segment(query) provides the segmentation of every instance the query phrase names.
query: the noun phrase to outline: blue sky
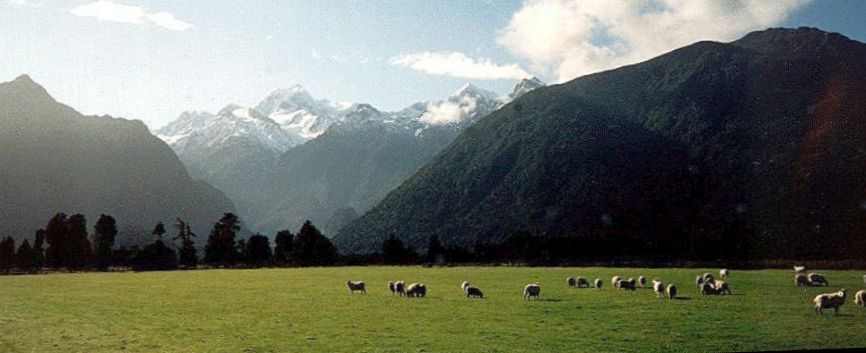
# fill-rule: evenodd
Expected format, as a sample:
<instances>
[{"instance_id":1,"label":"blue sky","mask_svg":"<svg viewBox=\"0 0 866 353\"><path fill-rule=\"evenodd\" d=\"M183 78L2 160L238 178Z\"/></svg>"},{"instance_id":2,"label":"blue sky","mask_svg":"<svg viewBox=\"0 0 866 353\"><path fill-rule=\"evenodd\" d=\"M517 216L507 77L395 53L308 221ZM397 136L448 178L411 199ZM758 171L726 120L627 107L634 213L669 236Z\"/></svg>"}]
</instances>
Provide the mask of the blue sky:
<instances>
[{"instance_id":1,"label":"blue sky","mask_svg":"<svg viewBox=\"0 0 866 353\"><path fill-rule=\"evenodd\" d=\"M145 121L152 129L164 125L185 110L217 110L232 102L251 106L273 89L301 84L317 98L370 103L383 110L396 110L418 101L443 98L467 82L506 94L521 77L535 75L550 83L566 81L577 76L640 61L698 40L731 41L750 31L773 26L814 26L866 42L866 1L749 0L720 1L644 0L612 2L551 0L377 1L343 1L187 0L183 1L99 0L0 0L0 51L4 56L0 71L0 81L8 81L25 72L47 88L55 98L87 114L106 114Z\"/></svg>"}]
</instances>

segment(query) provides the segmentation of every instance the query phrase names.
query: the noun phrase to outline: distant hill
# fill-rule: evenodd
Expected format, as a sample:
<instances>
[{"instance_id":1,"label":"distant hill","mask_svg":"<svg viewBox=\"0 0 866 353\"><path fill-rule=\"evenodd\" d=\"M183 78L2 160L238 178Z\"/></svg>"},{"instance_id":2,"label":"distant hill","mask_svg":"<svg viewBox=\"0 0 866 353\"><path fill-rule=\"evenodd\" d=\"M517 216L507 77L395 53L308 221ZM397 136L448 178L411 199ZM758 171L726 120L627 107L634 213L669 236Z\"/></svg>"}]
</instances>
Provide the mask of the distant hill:
<instances>
[{"instance_id":1,"label":"distant hill","mask_svg":"<svg viewBox=\"0 0 866 353\"><path fill-rule=\"evenodd\" d=\"M109 214L118 219L120 231L142 233L148 237L156 222L172 223L177 216L189 222L197 233L205 236L212 225L223 213L235 211L231 201L220 191L201 181L193 180L179 159L165 143L151 134L142 122L102 116L83 116L71 108L55 101L46 91L27 76L22 76L13 81L0 84L0 214L3 220L0 224L0 234L17 238L32 237L36 229L43 227L56 212L81 213L87 216L91 229L99 214Z\"/></svg>"},{"instance_id":2,"label":"distant hill","mask_svg":"<svg viewBox=\"0 0 866 353\"><path fill-rule=\"evenodd\" d=\"M436 231L444 243L471 247L476 241L497 243L519 230L542 236L566 236L583 242L590 253L602 255L662 255L676 257L861 257L866 249L866 90L866 45L840 35L809 28L757 31L731 43L699 42L636 65L582 77L564 84L540 88L517 99L468 128L429 163L363 216L342 229L334 239L343 252L376 252L391 231L418 248L425 248L429 235Z\"/></svg>"}]
</instances>

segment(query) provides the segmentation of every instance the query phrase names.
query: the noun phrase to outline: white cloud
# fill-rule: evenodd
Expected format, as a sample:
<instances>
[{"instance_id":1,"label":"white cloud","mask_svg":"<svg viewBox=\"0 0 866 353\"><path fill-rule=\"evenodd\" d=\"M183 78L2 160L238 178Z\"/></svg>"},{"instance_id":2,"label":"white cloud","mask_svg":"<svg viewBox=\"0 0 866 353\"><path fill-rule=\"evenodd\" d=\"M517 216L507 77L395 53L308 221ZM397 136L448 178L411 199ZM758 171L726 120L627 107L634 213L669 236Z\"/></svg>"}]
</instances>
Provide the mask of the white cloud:
<instances>
[{"instance_id":1,"label":"white cloud","mask_svg":"<svg viewBox=\"0 0 866 353\"><path fill-rule=\"evenodd\" d=\"M520 79L532 76L516 64L500 65L487 58L475 59L458 52L421 52L419 53L406 54L395 57L390 60L391 64L409 68L430 74L439 75L444 75L463 78L493 80L498 79Z\"/></svg>"},{"instance_id":2,"label":"white cloud","mask_svg":"<svg viewBox=\"0 0 866 353\"><path fill-rule=\"evenodd\" d=\"M8 4L13 5L11 6L26 7L35 7L39 8L44 7L44 4L39 2L34 3L34 2L27 0L8 0Z\"/></svg>"},{"instance_id":3,"label":"white cloud","mask_svg":"<svg viewBox=\"0 0 866 353\"><path fill-rule=\"evenodd\" d=\"M458 123L476 111L477 107L477 100L470 97L463 97L459 102L449 101L451 100L432 103L428 103L426 111L418 121L432 125L439 125L453 123Z\"/></svg>"},{"instance_id":4,"label":"white cloud","mask_svg":"<svg viewBox=\"0 0 866 353\"><path fill-rule=\"evenodd\" d=\"M193 27L193 25L184 21L177 19L173 14L165 12L153 12L141 7L121 4L108 0L100 0L95 2L82 5L70 10L75 15L81 17L91 17L101 21L115 22L135 24L141 25L149 22L163 28L175 31L183 31Z\"/></svg>"},{"instance_id":5,"label":"white cloud","mask_svg":"<svg viewBox=\"0 0 866 353\"><path fill-rule=\"evenodd\" d=\"M511 18L509 24L498 33L497 42L512 53L530 60L535 70L554 73L560 83L582 75L643 61L679 47L703 40L732 41L750 31L779 24L794 11L811 0L636 0L616 1L594 0L528 0Z\"/></svg>"}]
</instances>

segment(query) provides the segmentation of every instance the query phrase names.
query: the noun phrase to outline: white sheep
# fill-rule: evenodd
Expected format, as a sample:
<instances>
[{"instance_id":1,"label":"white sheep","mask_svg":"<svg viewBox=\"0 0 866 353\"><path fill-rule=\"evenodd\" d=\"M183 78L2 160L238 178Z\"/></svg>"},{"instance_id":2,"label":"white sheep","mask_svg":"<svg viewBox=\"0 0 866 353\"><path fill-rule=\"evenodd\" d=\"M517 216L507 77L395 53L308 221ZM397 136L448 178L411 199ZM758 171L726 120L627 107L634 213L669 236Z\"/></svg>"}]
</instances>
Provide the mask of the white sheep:
<instances>
[{"instance_id":1,"label":"white sheep","mask_svg":"<svg viewBox=\"0 0 866 353\"><path fill-rule=\"evenodd\" d=\"M400 296L405 296L406 294L405 287L405 281L400 280L402 281L396 281L394 284L395 292Z\"/></svg>"},{"instance_id":2,"label":"white sheep","mask_svg":"<svg viewBox=\"0 0 866 353\"><path fill-rule=\"evenodd\" d=\"M347 283L348 288L353 295L355 291L358 291L366 295L365 284L363 281L354 281L348 280Z\"/></svg>"},{"instance_id":3,"label":"white sheep","mask_svg":"<svg viewBox=\"0 0 866 353\"><path fill-rule=\"evenodd\" d=\"M462 281L460 288L465 292L467 287L471 286L470 285L468 281L464 281L463 283Z\"/></svg>"},{"instance_id":4,"label":"white sheep","mask_svg":"<svg viewBox=\"0 0 866 353\"><path fill-rule=\"evenodd\" d=\"M806 269L806 267L804 266L793 266L793 269L795 273L805 273Z\"/></svg>"},{"instance_id":5,"label":"white sheep","mask_svg":"<svg viewBox=\"0 0 866 353\"><path fill-rule=\"evenodd\" d=\"M702 275L703 281L704 282L713 284L715 281L713 276L709 273L705 273Z\"/></svg>"},{"instance_id":6,"label":"white sheep","mask_svg":"<svg viewBox=\"0 0 866 353\"><path fill-rule=\"evenodd\" d=\"M729 270L725 268L719 271L720 278L727 278L729 275Z\"/></svg>"},{"instance_id":7,"label":"white sheep","mask_svg":"<svg viewBox=\"0 0 866 353\"><path fill-rule=\"evenodd\" d=\"M577 287L580 288L587 288L589 287L589 283L587 279L583 277L577 277Z\"/></svg>"},{"instance_id":8,"label":"white sheep","mask_svg":"<svg viewBox=\"0 0 866 353\"><path fill-rule=\"evenodd\" d=\"M827 279L822 275L815 273L809 273L807 276L809 281L812 286L829 286L829 283Z\"/></svg>"},{"instance_id":9,"label":"white sheep","mask_svg":"<svg viewBox=\"0 0 866 353\"><path fill-rule=\"evenodd\" d=\"M621 280L617 282L617 287L621 289L634 291L636 282L634 278L630 278L627 280Z\"/></svg>"},{"instance_id":10,"label":"white sheep","mask_svg":"<svg viewBox=\"0 0 866 353\"><path fill-rule=\"evenodd\" d=\"M697 284L698 288L701 288L702 285L704 281L703 282L703 277L700 275L699 274L696 278L696 286Z\"/></svg>"},{"instance_id":11,"label":"white sheep","mask_svg":"<svg viewBox=\"0 0 866 353\"><path fill-rule=\"evenodd\" d=\"M673 299L672 300L676 298L677 291L677 287L673 284L669 284L667 288L667 291L669 299Z\"/></svg>"},{"instance_id":12,"label":"white sheep","mask_svg":"<svg viewBox=\"0 0 866 353\"><path fill-rule=\"evenodd\" d=\"M716 294L726 294L730 295L731 293L728 283L727 283L723 281L716 281L714 284Z\"/></svg>"},{"instance_id":13,"label":"white sheep","mask_svg":"<svg viewBox=\"0 0 866 353\"><path fill-rule=\"evenodd\" d=\"M662 281L655 279L652 281L653 285L653 289L656 293L659 298L663 298L664 294L665 287Z\"/></svg>"},{"instance_id":14,"label":"white sheep","mask_svg":"<svg viewBox=\"0 0 866 353\"><path fill-rule=\"evenodd\" d=\"M646 285L646 277L644 276L639 276L638 281L640 287L644 288Z\"/></svg>"},{"instance_id":15,"label":"white sheep","mask_svg":"<svg viewBox=\"0 0 866 353\"><path fill-rule=\"evenodd\" d=\"M811 285L806 275L801 273L798 273L794 275L794 283L796 287L805 286L807 287Z\"/></svg>"},{"instance_id":16,"label":"white sheep","mask_svg":"<svg viewBox=\"0 0 866 353\"><path fill-rule=\"evenodd\" d=\"M817 315L823 315L823 309L834 309L834 314L838 314L838 310L844 303L845 298L847 290L843 288L839 291L834 293L830 293L820 294L815 297L813 301L815 305L815 310Z\"/></svg>"},{"instance_id":17,"label":"white sheep","mask_svg":"<svg viewBox=\"0 0 866 353\"><path fill-rule=\"evenodd\" d=\"M854 301L856 305L860 306L862 308L866 307L866 290L861 290L857 292L856 292L854 297Z\"/></svg>"},{"instance_id":18,"label":"white sheep","mask_svg":"<svg viewBox=\"0 0 866 353\"><path fill-rule=\"evenodd\" d=\"M473 286L466 286L464 290L467 297L473 297L482 298L483 300L483 295L482 291L478 288Z\"/></svg>"},{"instance_id":19,"label":"white sheep","mask_svg":"<svg viewBox=\"0 0 866 353\"><path fill-rule=\"evenodd\" d=\"M406 289L406 297L426 297L426 285L423 283L411 283Z\"/></svg>"},{"instance_id":20,"label":"white sheep","mask_svg":"<svg viewBox=\"0 0 866 353\"><path fill-rule=\"evenodd\" d=\"M528 284L524 287L523 296L524 299L527 300L533 297L534 297L538 298L540 294L540 286L536 283L532 284Z\"/></svg>"},{"instance_id":21,"label":"white sheep","mask_svg":"<svg viewBox=\"0 0 866 353\"><path fill-rule=\"evenodd\" d=\"M702 295L712 295L717 294L716 288L711 284L706 282L701 285L700 290Z\"/></svg>"},{"instance_id":22,"label":"white sheep","mask_svg":"<svg viewBox=\"0 0 866 353\"><path fill-rule=\"evenodd\" d=\"M566 281L568 287L572 288L576 287L577 283L576 279L573 277L567 277Z\"/></svg>"},{"instance_id":23,"label":"white sheep","mask_svg":"<svg viewBox=\"0 0 866 353\"><path fill-rule=\"evenodd\" d=\"M619 288L617 283L621 280L620 276L613 276L611 280L611 285L615 288Z\"/></svg>"},{"instance_id":24,"label":"white sheep","mask_svg":"<svg viewBox=\"0 0 866 353\"><path fill-rule=\"evenodd\" d=\"M595 286L598 290L601 290L603 285L603 281L599 278L596 278L594 282Z\"/></svg>"}]
</instances>

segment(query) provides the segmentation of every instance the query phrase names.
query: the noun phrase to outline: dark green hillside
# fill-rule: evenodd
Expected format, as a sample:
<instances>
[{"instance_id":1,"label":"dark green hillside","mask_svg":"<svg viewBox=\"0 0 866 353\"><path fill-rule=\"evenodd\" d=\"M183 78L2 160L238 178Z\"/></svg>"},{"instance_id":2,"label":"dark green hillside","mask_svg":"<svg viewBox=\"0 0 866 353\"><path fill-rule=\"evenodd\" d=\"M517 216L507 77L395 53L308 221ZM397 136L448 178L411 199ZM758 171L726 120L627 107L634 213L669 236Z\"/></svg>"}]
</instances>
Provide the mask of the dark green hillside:
<instances>
[{"instance_id":1,"label":"dark green hillside","mask_svg":"<svg viewBox=\"0 0 866 353\"><path fill-rule=\"evenodd\" d=\"M600 254L662 254L704 257L778 257L843 255L852 256L866 251L861 235L866 222L866 106L866 45L835 34L805 28L758 31L732 43L700 42L642 63L580 78L567 83L536 90L497 111L464 132L433 161L358 220L349 225L334 239L344 251L375 251L391 230L418 247L424 247L429 234L436 231L446 244L473 245L478 238L495 243L520 230L578 239L589 245L584 251ZM825 246L813 247L810 243L819 236Z\"/></svg>"},{"instance_id":2,"label":"dark green hillside","mask_svg":"<svg viewBox=\"0 0 866 353\"><path fill-rule=\"evenodd\" d=\"M166 144L151 134L142 122L108 117L83 116L72 109L55 101L45 90L25 75L14 81L0 84L0 197L0 215L4 220L0 225L0 233L19 239L32 238L36 230L45 226L49 219L58 212L86 214L92 225L100 214L110 214L117 218L121 232L133 230L145 234L159 221L170 222L178 216L189 222L198 234L205 234L214 221L224 213L234 211L232 203L223 193L204 182L192 179L178 158Z\"/></svg>"}]
</instances>

